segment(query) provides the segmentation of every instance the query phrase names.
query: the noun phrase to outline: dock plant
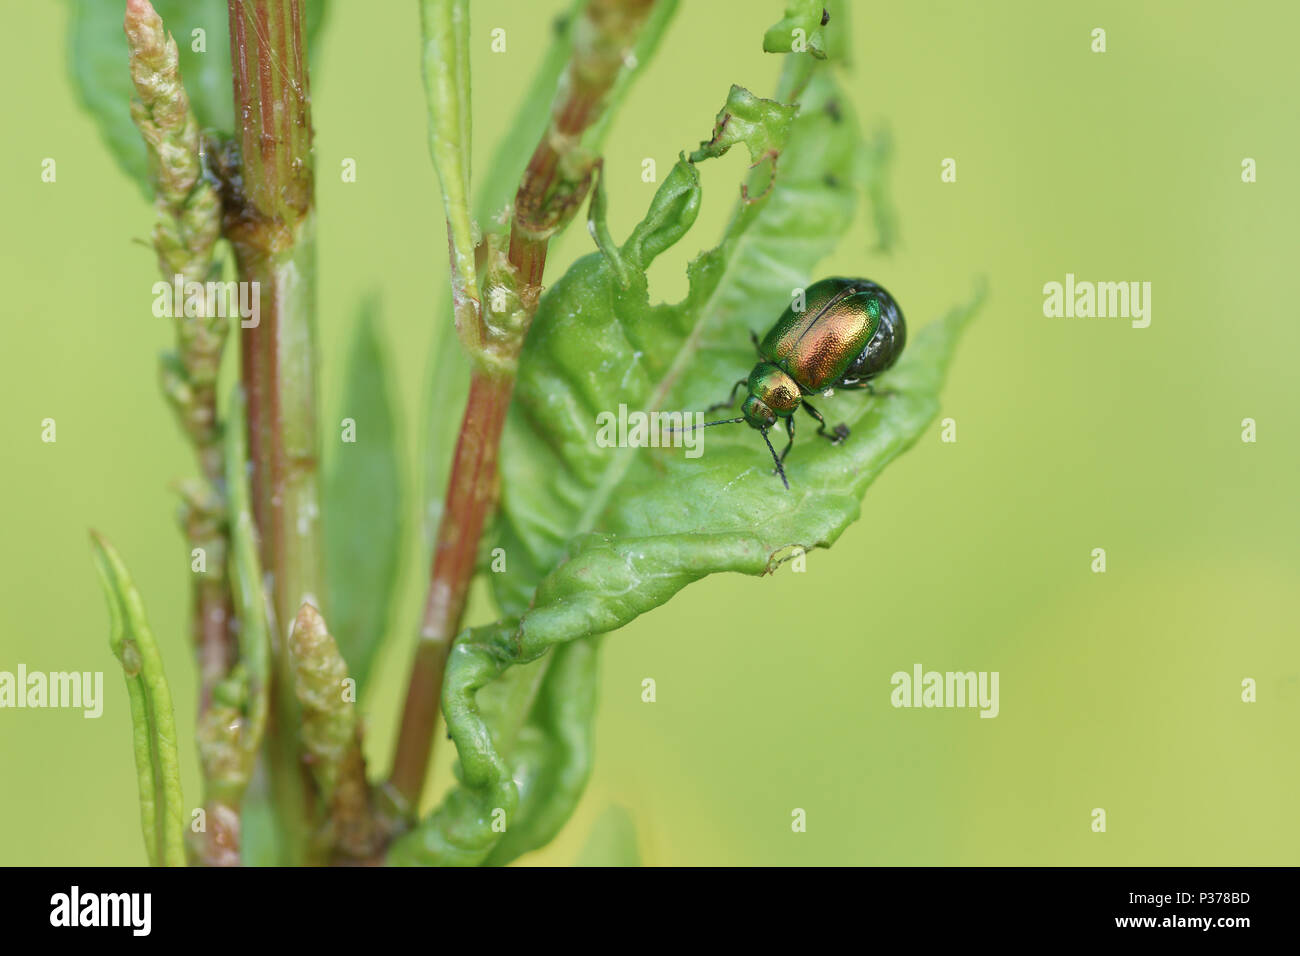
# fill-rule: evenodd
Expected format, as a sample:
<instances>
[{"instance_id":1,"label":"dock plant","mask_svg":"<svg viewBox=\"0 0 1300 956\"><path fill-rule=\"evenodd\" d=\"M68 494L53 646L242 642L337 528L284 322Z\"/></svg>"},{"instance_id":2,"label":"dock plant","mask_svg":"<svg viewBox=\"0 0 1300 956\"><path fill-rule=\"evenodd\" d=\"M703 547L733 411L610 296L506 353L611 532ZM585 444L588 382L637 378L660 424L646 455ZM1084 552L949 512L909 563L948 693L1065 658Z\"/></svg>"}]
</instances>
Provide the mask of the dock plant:
<instances>
[{"instance_id":1,"label":"dock plant","mask_svg":"<svg viewBox=\"0 0 1300 956\"><path fill-rule=\"evenodd\" d=\"M747 434L716 434L698 459L663 448L605 448L593 441L598 415L623 405L648 412L707 408L754 362L750 334L768 328L863 214L869 217L876 244L854 252L876 274L892 248L896 219L887 197L888 134L865 132L845 91L854 80L847 3L744 4L735 36L772 54L770 88L705 88L673 108L699 122L699 141L683 144L630 233L615 237L607 222L605 141L631 90L658 56L670 22L691 12L676 0L576 0L558 14L535 77L521 80L513 123L479 181L472 183L472 26L469 0L418 0L420 43L394 38L392 56L422 56L430 169L440 186L448 249L429 249L431 274L449 274L428 312L401 320L436 327L426 406L403 411L422 423L424 488L404 495L388 356L376 330L382 302L362 303L353 331L344 396L363 438L320 473L322 443L340 440L319 414L316 234L333 226L316 215L311 92L315 53L329 17L324 0L71 0L70 71L108 151L153 202L152 243L174 341L159 363L160 390L194 456L195 477L180 482L178 559L191 562L191 635L200 683L196 725L203 794L182 796L175 716L163 658L123 556L98 532L92 548L109 606L109 645L127 680L146 856L151 865L505 864L548 843L572 816L592 769L601 642L629 622L718 571L767 575L793 556L831 546L858 517L866 489L932 422L953 350L980 296L937 318L908 316L917 330L880 392L837 395L834 410L853 435L840 445L807 440L788 464L792 489L785 491ZM400 543L429 524L428 586L390 767L366 766L363 714L390 701L371 683L377 652L392 635ZM646 279L652 261L687 238L705 200L734 207L720 240L690 261L682 300L658 302ZM457 777L438 806L420 814L441 719L457 755ZM589 251L571 264L551 261L551 241L577 219L590 233ZM740 182L702 184L700 167L735 149L748 161ZM483 577L498 619L466 629L467 594Z\"/></svg>"}]
</instances>

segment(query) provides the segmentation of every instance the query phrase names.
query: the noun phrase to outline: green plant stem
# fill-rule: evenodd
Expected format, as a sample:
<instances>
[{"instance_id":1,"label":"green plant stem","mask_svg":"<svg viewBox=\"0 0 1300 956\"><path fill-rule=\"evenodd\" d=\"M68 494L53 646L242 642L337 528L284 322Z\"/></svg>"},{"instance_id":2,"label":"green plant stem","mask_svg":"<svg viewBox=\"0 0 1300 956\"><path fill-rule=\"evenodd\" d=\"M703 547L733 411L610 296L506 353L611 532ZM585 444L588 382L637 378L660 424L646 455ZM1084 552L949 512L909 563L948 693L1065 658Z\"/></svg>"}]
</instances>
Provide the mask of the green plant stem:
<instances>
[{"instance_id":1,"label":"green plant stem","mask_svg":"<svg viewBox=\"0 0 1300 956\"><path fill-rule=\"evenodd\" d=\"M590 186L595 157L581 150L582 135L600 118L608 95L627 66L627 57L656 0L591 0L575 35L573 53L554 104L550 122L525 169L516 195L507 256L496 272L516 303L512 322L483 329L483 350L491 350L498 361L485 363L480 355L470 355L475 364L434 550L429 588L398 737L390 785L412 814L417 811L432 752L447 657L460 626L482 530L496 499L498 449L514 383L514 367L539 299L549 240L574 217Z\"/></svg>"},{"instance_id":2,"label":"green plant stem","mask_svg":"<svg viewBox=\"0 0 1300 956\"><path fill-rule=\"evenodd\" d=\"M472 224L469 209L469 172L471 152L471 122L469 56L469 0L421 0L420 7L424 45L422 63L429 117L429 147L441 185L448 234L450 277L455 323L465 349L472 354L483 345Z\"/></svg>"},{"instance_id":3,"label":"green plant stem","mask_svg":"<svg viewBox=\"0 0 1300 956\"><path fill-rule=\"evenodd\" d=\"M285 839L287 863L312 862L311 838L318 816L311 782L302 761L287 630L302 602L321 602L315 375L315 256L310 104L301 0L229 0L232 66L240 173L225 177L225 234L234 247L240 280L260 283L260 324L240 330L241 379L247 400L247 427L254 518L260 535L261 562L272 591L272 673L267 756L278 821Z\"/></svg>"}]
</instances>

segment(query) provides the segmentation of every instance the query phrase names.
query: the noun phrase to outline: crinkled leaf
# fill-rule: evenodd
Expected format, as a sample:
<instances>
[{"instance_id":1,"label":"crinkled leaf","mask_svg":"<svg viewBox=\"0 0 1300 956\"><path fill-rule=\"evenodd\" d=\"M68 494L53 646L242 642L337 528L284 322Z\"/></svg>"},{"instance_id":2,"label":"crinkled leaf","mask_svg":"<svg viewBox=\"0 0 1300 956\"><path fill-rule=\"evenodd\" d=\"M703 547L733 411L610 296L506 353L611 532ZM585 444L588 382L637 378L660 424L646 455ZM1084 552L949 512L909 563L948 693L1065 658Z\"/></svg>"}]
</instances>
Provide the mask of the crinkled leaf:
<instances>
[{"instance_id":1,"label":"crinkled leaf","mask_svg":"<svg viewBox=\"0 0 1300 956\"><path fill-rule=\"evenodd\" d=\"M591 772L594 755L594 729L599 669L599 634L560 646L547 659L544 677L524 725L509 752L519 796L519 806L509 828L486 862L490 865L504 865L519 856L548 844L559 832L577 806Z\"/></svg>"},{"instance_id":2,"label":"crinkled leaf","mask_svg":"<svg viewBox=\"0 0 1300 956\"><path fill-rule=\"evenodd\" d=\"M707 432L703 457L688 460L679 449L609 449L596 446L597 416L624 405L640 411L703 409L755 364L748 332L765 330L844 232L854 212L852 167L859 137L828 74L817 72L807 90L799 117L785 136L772 128L788 121L775 109L752 139L778 151L775 188L740 206L720 244L691 263L689 295L679 304L650 305L643 271L654 256L680 239L693 221L699 198L698 174L691 164L679 161L657 192L650 211L619 252L636 280L624 288L612 263L598 253L582 259L545 295L526 346L502 451L502 494L498 543L507 550L508 572L492 576L499 604L514 616L464 634L453 649L444 688L444 713L461 757L461 784L422 827L393 845L394 862L475 863L487 858L500 838L490 825L496 810L513 819L522 799L509 761L477 701L477 694L515 664L536 660L552 647L617 629L705 575L724 570L761 575L799 548L828 547L859 514L862 494L884 466L915 441L934 416L944 373L973 303L922 330L899 365L882 382L889 395L841 394L825 410L853 427L853 438L838 448L810 436L797 445L787 466L794 489L784 493L758 436L745 427Z\"/></svg>"},{"instance_id":3,"label":"crinkled leaf","mask_svg":"<svg viewBox=\"0 0 1300 956\"><path fill-rule=\"evenodd\" d=\"M700 196L695 166L679 162L665 179L647 215L624 244L624 255L642 271L638 284L621 289L603 257L594 254L578 262L544 299L526 347L502 450L503 493L497 543L507 554L509 573L491 576L498 602L507 613L520 613L574 535L619 526L643 507L637 496L678 478L695 484L733 453L720 475L762 478L753 489L765 509L781 491L779 481L765 481L772 465L760 437L744 426L697 433L705 453L700 459L644 450L599 448L594 439L601 412L702 409L726 397L732 383L747 374L755 360L749 332L764 333L797 290L815 281L814 266L834 248L852 220L857 200L851 176L860 134L828 74L822 72L808 86L799 118L790 129L790 109L734 89L727 99L742 115L717 124L743 134L755 160L781 146L772 193L740 206L721 243L691 262L689 295L681 303L650 305L642 272L650 261L690 226ZM816 453L841 452L804 438L791 454L790 471L797 497L812 490L795 477ZM722 501L715 490L705 501L726 521L743 500L732 487ZM672 520L672 508L662 522L631 523L629 532L655 531ZM828 415L841 403L863 404L859 395L827 404Z\"/></svg>"},{"instance_id":4,"label":"crinkled leaf","mask_svg":"<svg viewBox=\"0 0 1300 956\"><path fill-rule=\"evenodd\" d=\"M124 4L113 0L69 0L68 68L81 102L94 119L104 141L123 170L148 194L150 190L145 148L129 114L133 90L128 69L127 45L123 28ZM234 117L227 0L151 0L169 32L175 37L180 57L181 78L201 128L232 132ZM305 29L309 54L315 64L319 33L324 21L326 0L305 0ZM194 30L203 30L204 53L196 51Z\"/></svg>"},{"instance_id":5,"label":"crinkled leaf","mask_svg":"<svg viewBox=\"0 0 1300 956\"><path fill-rule=\"evenodd\" d=\"M326 568L331 629L359 689L363 687L388 629L397 576L403 531L404 490L397 450L397 425L391 397L392 360L380 339L377 302L372 298L363 305L349 356L343 400L328 428L326 445L331 450L324 488L327 545ZM355 424L355 442L339 441L342 420L351 418Z\"/></svg>"},{"instance_id":6,"label":"crinkled leaf","mask_svg":"<svg viewBox=\"0 0 1300 956\"><path fill-rule=\"evenodd\" d=\"M183 830L186 813L183 803L173 705L158 646L149 627L141 599L120 556L104 537L91 533L95 560L108 604L110 616L110 648L121 663L126 680L133 730L133 746L136 764L142 828L150 865L186 866Z\"/></svg>"}]
</instances>

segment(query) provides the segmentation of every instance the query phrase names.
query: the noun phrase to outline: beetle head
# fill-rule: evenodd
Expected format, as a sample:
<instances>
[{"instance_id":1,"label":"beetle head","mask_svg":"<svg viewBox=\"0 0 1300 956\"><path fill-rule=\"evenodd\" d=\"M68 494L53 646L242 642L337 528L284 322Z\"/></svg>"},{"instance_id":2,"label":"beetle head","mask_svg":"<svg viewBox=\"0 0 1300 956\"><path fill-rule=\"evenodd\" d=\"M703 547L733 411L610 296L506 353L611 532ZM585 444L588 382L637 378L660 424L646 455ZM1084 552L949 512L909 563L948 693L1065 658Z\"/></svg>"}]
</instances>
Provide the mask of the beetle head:
<instances>
[{"instance_id":1,"label":"beetle head","mask_svg":"<svg viewBox=\"0 0 1300 956\"><path fill-rule=\"evenodd\" d=\"M753 427L764 431L776 424L777 416L761 399L751 393L742 404L741 411L745 421Z\"/></svg>"}]
</instances>

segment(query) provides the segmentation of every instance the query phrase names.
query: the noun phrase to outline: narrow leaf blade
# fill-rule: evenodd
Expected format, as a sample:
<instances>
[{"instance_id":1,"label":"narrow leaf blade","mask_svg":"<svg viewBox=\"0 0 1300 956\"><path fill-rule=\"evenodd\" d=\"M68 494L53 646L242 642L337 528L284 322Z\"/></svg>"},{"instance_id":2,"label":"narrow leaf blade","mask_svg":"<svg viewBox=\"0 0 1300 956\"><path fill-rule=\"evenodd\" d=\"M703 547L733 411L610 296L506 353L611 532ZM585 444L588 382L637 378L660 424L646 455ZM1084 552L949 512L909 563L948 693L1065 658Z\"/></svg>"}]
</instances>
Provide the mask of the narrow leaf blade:
<instances>
[{"instance_id":1,"label":"narrow leaf blade","mask_svg":"<svg viewBox=\"0 0 1300 956\"><path fill-rule=\"evenodd\" d=\"M349 357L343 401L327 435L326 446L333 450L324 485L327 545L326 568L331 628L359 690L364 686L389 625L403 536L404 488L397 451L398 429L391 394L392 360L380 337L378 300L371 298L363 304ZM347 435L343 421L350 419L354 434Z\"/></svg>"},{"instance_id":2,"label":"narrow leaf blade","mask_svg":"<svg viewBox=\"0 0 1300 956\"><path fill-rule=\"evenodd\" d=\"M185 813L181 789L176 730L170 692L158 647L145 617L143 603L118 553L102 536L92 533L95 562L109 607L111 627L110 646L122 664L127 684L133 728L133 741L141 809L141 824L151 865L186 866L183 832Z\"/></svg>"}]
</instances>

